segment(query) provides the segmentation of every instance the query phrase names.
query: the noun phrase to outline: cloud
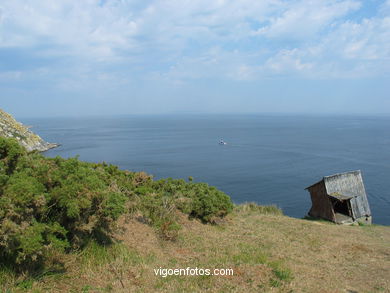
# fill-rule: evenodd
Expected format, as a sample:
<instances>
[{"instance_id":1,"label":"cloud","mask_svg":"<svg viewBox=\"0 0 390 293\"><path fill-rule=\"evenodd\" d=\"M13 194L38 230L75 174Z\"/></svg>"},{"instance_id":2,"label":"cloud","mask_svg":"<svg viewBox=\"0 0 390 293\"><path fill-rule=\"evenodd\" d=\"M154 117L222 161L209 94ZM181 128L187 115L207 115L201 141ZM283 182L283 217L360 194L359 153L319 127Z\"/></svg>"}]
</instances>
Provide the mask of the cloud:
<instances>
[{"instance_id":1,"label":"cloud","mask_svg":"<svg viewBox=\"0 0 390 293\"><path fill-rule=\"evenodd\" d=\"M336 20L361 7L360 3L356 1L300 1L296 2L294 1L281 7L285 8L279 12L279 15L270 18L269 24L258 29L257 33L265 36L271 38L296 39L300 40L304 39L311 38L330 25Z\"/></svg>"},{"instance_id":2,"label":"cloud","mask_svg":"<svg viewBox=\"0 0 390 293\"><path fill-rule=\"evenodd\" d=\"M116 56L114 50L132 47L132 37L136 32L137 28L131 16L123 17L119 6L111 5L99 6L97 1L38 1L15 1L4 1L0 6L3 13L1 26L3 31L0 43L1 47L41 47L54 47L55 50L42 50L47 54L68 55L88 57L103 59Z\"/></svg>"},{"instance_id":3,"label":"cloud","mask_svg":"<svg viewBox=\"0 0 390 293\"><path fill-rule=\"evenodd\" d=\"M390 10L390 0L385 1L382 5L381 8L380 7L382 13L388 13Z\"/></svg>"},{"instance_id":4,"label":"cloud","mask_svg":"<svg viewBox=\"0 0 390 293\"><path fill-rule=\"evenodd\" d=\"M294 74L302 72L307 72L311 70L315 66L311 63L303 60L307 56L297 49L291 50L282 50L277 54L269 59L265 62L263 70L271 71L274 74L287 74L293 72Z\"/></svg>"},{"instance_id":5,"label":"cloud","mask_svg":"<svg viewBox=\"0 0 390 293\"><path fill-rule=\"evenodd\" d=\"M3 71L5 72L0 72L0 82L8 82L18 80L20 80L22 76L22 72L18 71Z\"/></svg>"},{"instance_id":6,"label":"cloud","mask_svg":"<svg viewBox=\"0 0 390 293\"><path fill-rule=\"evenodd\" d=\"M63 88L70 85L74 88L103 83L116 85L140 79L158 79L178 85L198 79L207 78L211 79L254 80L272 76L300 76L306 78L329 78L369 76L378 76L389 73L390 33L388 12L390 5L388 1L376 6L374 15L359 18L354 14L364 8L363 2L351 0L296 1L270 0L259 1L245 0L230 1L226 0L207 1L203 0L99 1L3 0L0 4L0 54L7 58L4 48L24 48L26 62L48 57L46 64L38 64L36 69L44 67L47 72L45 78L51 78ZM21 74L20 79L30 74ZM23 68L15 68L18 73ZM36 77L44 79L44 74Z\"/></svg>"}]
</instances>

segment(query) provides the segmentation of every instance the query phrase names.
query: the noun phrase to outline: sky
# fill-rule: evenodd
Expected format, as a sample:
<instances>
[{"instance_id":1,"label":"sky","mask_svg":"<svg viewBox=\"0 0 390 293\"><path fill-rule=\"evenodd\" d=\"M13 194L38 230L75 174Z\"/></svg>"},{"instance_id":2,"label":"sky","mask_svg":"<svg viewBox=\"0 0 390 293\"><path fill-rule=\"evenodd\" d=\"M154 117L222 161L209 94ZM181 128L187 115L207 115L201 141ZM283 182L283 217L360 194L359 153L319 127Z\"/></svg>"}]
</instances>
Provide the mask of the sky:
<instances>
[{"instance_id":1,"label":"sky","mask_svg":"<svg viewBox=\"0 0 390 293\"><path fill-rule=\"evenodd\" d=\"M367 0L363 1L351 0L229 0L88 0L0 0L0 107L18 117L186 113L271 113L350 114L390 114L390 1Z\"/></svg>"}]
</instances>

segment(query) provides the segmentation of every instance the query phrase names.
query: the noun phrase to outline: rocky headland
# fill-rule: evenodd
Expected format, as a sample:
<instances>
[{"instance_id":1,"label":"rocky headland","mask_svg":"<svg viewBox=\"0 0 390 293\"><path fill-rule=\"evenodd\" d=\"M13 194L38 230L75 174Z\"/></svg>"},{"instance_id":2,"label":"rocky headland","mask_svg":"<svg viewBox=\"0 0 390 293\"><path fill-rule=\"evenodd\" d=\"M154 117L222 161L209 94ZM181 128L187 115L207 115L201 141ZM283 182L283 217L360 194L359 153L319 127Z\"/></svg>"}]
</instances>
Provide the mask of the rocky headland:
<instances>
[{"instance_id":1,"label":"rocky headland","mask_svg":"<svg viewBox=\"0 0 390 293\"><path fill-rule=\"evenodd\" d=\"M0 109L0 136L10 138L15 138L19 143L21 145L26 148L27 151L37 151L41 152L46 151L52 148L58 147L59 145L55 143L49 143L45 141L39 136L31 131L28 127L19 122L11 115Z\"/></svg>"}]
</instances>

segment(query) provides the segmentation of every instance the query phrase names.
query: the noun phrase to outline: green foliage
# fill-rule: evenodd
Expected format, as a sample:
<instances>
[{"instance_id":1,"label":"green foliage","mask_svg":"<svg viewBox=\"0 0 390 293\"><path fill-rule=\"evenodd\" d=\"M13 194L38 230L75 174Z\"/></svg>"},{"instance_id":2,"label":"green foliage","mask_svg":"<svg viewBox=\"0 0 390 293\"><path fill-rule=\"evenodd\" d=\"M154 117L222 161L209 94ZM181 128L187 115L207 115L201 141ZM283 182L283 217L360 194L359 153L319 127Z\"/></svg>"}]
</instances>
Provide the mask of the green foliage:
<instances>
[{"instance_id":1,"label":"green foliage","mask_svg":"<svg viewBox=\"0 0 390 293\"><path fill-rule=\"evenodd\" d=\"M115 222L122 214L140 212L149 224L153 225L164 239L175 240L180 229L178 221L178 211L206 222L214 222L218 217L223 217L232 210L233 206L229 197L215 188L203 183L196 183L170 179L154 181L151 176L143 172L122 171L116 166L103 163L99 164L82 162L77 158L64 159L59 157L53 158L46 158L37 153L27 153L15 139L0 138L0 263L13 265L19 268L30 268L43 265L52 252L67 252L85 247L91 240L102 243L109 243Z\"/></svg>"},{"instance_id":2,"label":"green foliage","mask_svg":"<svg viewBox=\"0 0 390 293\"><path fill-rule=\"evenodd\" d=\"M194 217L198 218L206 222L212 222L218 217L223 217L233 210L233 205L229 197L225 194L214 187L210 187L204 183L199 183L195 185L195 193L192 198L191 209L190 215Z\"/></svg>"},{"instance_id":3,"label":"green foliage","mask_svg":"<svg viewBox=\"0 0 390 293\"><path fill-rule=\"evenodd\" d=\"M156 189L161 193L173 197L175 200L176 205L178 209L194 218L198 218L204 222L214 222L216 218L225 216L233 210L233 205L229 196L214 187L210 187L207 183L196 183L190 182L188 183L181 179L177 180L169 179L165 179L154 182L154 188Z\"/></svg>"},{"instance_id":4,"label":"green foliage","mask_svg":"<svg viewBox=\"0 0 390 293\"><path fill-rule=\"evenodd\" d=\"M172 197L162 196L159 194L152 193L142 197L141 200L140 208L143 214L152 225L157 228L162 238L168 240L174 240L177 238L180 227L177 221L177 216L175 212L176 210L174 201Z\"/></svg>"},{"instance_id":5,"label":"green foliage","mask_svg":"<svg viewBox=\"0 0 390 293\"><path fill-rule=\"evenodd\" d=\"M18 144L17 140L12 138L8 139L0 137L0 196L2 193L2 188L9 178L9 176L13 171L18 161L19 157L25 154L24 149Z\"/></svg>"},{"instance_id":6,"label":"green foliage","mask_svg":"<svg viewBox=\"0 0 390 293\"><path fill-rule=\"evenodd\" d=\"M12 138L8 139L0 137L0 162L2 163L0 166L0 173L5 173L7 174L12 173L13 169L14 169L19 157L25 154L25 150L18 144L17 140Z\"/></svg>"}]
</instances>

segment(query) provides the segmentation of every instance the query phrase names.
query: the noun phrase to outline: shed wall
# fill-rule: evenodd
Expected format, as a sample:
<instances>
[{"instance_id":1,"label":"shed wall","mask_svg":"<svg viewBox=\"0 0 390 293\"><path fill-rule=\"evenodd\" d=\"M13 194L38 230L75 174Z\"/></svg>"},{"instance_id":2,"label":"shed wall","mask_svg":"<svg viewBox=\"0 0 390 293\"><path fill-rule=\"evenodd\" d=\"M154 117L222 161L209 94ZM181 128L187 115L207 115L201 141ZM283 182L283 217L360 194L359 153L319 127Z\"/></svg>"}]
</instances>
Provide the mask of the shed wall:
<instances>
[{"instance_id":1,"label":"shed wall","mask_svg":"<svg viewBox=\"0 0 390 293\"><path fill-rule=\"evenodd\" d=\"M311 196L312 206L308 214L313 217L326 219L331 221L335 221L335 217L332 205L330 200L327 194L325 185L324 181L320 181L320 182L308 188Z\"/></svg>"}]
</instances>

